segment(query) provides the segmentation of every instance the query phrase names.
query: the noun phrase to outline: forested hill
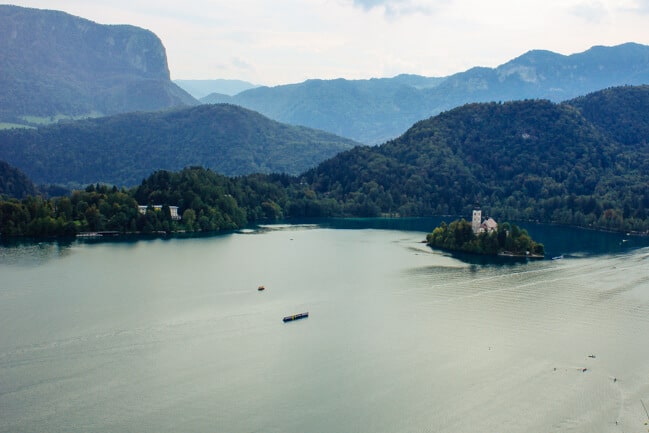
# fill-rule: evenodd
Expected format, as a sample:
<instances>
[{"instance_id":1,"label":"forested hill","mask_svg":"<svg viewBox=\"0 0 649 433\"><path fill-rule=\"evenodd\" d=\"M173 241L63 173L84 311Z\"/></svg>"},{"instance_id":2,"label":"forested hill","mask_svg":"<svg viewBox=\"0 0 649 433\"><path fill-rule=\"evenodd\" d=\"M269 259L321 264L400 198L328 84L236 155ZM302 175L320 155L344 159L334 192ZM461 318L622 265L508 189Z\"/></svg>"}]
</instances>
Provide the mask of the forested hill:
<instances>
[{"instance_id":1,"label":"forested hill","mask_svg":"<svg viewBox=\"0 0 649 433\"><path fill-rule=\"evenodd\" d=\"M150 31L129 25L103 25L58 11L36 9L0 4L0 122L37 124L51 122L57 119L105 115L140 110L157 110L197 104L196 100L170 80L165 49L158 37Z\"/></svg>"},{"instance_id":2,"label":"forested hill","mask_svg":"<svg viewBox=\"0 0 649 433\"><path fill-rule=\"evenodd\" d=\"M0 201L0 233L14 235L74 234L80 231L114 230L122 232L207 231L238 228L261 219L343 216L422 216L439 215L468 216L476 203L498 221L531 220L618 231L649 232L649 148L646 137L622 134L625 128L646 132L649 116L635 116L649 101L649 89L645 87L608 89L562 105L542 100L467 105L417 123L399 138L376 147L356 146L297 176L256 174L229 178L195 166L174 174L160 169L130 190L94 184L65 198ZM90 170L99 172L107 166L91 159L110 161L129 160L129 164L109 167L116 173L132 171L138 160L152 154L157 158L183 158L195 148L174 145L190 141L192 135L221 134L202 123L183 121L183 116L196 119L197 114L220 108L235 114L239 108L224 105L171 113L152 123L149 117L128 117L129 122L120 123L113 119L81 123L86 135L72 135L74 139L48 149L53 165L42 159L39 168L47 172L69 148L81 153L84 141L116 129L128 138L120 138L114 151L110 146L84 155ZM245 131L259 142L259 123L231 120L224 127ZM138 214L137 204L162 204L162 211ZM36 131L46 144L55 128ZM181 220L174 219L166 206L177 206ZM75 162L68 170L78 172L81 165ZM160 135L147 135L150 129L160 129ZM173 123L183 134L167 127ZM98 130L97 122L107 122Z\"/></svg>"},{"instance_id":3,"label":"forested hill","mask_svg":"<svg viewBox=\"0 0 649 433\"><path fill-rule=\"evenodd\" d=\"M133 186L157 170L179 170L188 166L201 166L225 175L234 176L252 173L279 173L298 174L339 153L356 145L353 141L312 129L281 124L249 110L231 105L204 105L195 107L164 112L123 114L109 117L62 123L33 130L19 129L0 131L0 157L23 171L36 183L49 183L73 186L100 182L122 186Z\"/></svg>"},{"instance_id":4,"label":"forested hill","mask_svg":"<svg viewBox=\"0 0 649 433\"><path fill-rule=\"evenodd\" d=\"M637 137L627 143L617 142L606 130L616 130L626 118L617 115L606 127L589 122L580 112L590 109L589 101L598 101L600 97L596 94L584 99L579 109L567 104L555 104L545 100L501 103L470 104L417 123L399 138L377 147L359 147L343 153L308 172L305 177L317 192L344 203L356 214L375 215L382 213L397 213L401 215L422 215L443 214L466 215L475 204L482 204L498 219L543 221L606 228L647 229L649 212L649 150L646 143L636 143ZM648 88L638 87L636 98L629 98L620 112L631 112L645 104L649 96ZM646 129L648 119L641 116L632 123ZM631 89L624 87L606 91L623 94Z\"/></svg>"},{"instance_id":5,"label":"forested hill","mask_svg":"<svg viewBox=\"0 0 649 433\"><path fill-rule=\"evenodd\" d=\"M645 145L649 139L649 85L629 86L612 88L593 93L565 102L579 109L583 116L588 120L600 127L602 131L621 143L635 145Z\"/></svg>"},{"instance_id":6,"label":"forested hill","mask_svg":"<svg viewBox=\"0 0 649 433\"><path fill-rule=\"evenodd\" d=\"M32 196L37 194L37 189L28 177L19 170L3 161L0 161L0 196L5 195L9 197L13 197L20 198L31 195Z\"/></svg>"}]
</instances>

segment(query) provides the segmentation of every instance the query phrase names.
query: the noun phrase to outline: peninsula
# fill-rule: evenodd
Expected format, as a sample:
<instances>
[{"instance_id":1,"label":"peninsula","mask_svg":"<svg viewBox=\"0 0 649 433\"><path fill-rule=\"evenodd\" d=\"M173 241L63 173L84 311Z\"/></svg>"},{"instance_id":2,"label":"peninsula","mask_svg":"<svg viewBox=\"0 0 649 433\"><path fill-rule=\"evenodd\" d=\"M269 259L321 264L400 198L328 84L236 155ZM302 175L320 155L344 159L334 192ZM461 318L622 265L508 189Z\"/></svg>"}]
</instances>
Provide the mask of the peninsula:
<instances>
[{"instance_id":1,"label":"peninsula","mask_svg":"<svg viewBox=\"0 0 649 433\"><path fill-rule=\"evenodd\" d=\"M497 255L511 257L544 258L544 245L532 240L527 231L507 222L499 225L491 217L482 221L481 210L473 210L472 223L463 219L454 221L449 224L443 223L426 236L427 245L431 247L450 251L484 255Z\"/></svg>"}]
</instances>

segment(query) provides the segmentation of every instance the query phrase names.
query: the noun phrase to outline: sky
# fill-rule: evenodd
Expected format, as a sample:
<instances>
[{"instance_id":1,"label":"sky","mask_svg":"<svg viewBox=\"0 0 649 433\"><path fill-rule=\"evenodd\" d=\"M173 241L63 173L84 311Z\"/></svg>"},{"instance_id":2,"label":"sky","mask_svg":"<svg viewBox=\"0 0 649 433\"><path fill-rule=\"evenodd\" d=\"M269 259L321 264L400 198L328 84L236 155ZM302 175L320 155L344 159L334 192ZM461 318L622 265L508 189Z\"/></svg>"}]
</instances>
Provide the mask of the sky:
<instances>
[{"instance_id":1,"label":"sky","mask_svg":"<svg viewBox=\"0 0 649 433\"><path fill-rule=\"evenodd\" d=\"M389 77L404 73L436 77L444 77L477 66L496 67L533 49L543 49L566 55L584 51L595 45L614 46L628 41L649 45L649 0L181 0L10 0L9 4L34 8L59 10L103 24L128 24L152 30L165 46L172 79L236 79L269 86L301 82L307 79L363 79Z\"/></svg>"}]
</instances>

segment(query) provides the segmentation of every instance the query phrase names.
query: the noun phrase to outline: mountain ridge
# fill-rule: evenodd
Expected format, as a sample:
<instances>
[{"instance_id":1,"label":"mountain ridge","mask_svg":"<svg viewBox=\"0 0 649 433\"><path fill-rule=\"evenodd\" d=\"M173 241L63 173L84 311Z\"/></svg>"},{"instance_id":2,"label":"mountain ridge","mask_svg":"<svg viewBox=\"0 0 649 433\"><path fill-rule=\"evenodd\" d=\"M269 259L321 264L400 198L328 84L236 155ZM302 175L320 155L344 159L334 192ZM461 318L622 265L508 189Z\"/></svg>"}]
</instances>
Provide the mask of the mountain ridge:
<instances>
[{"instance_id":1,"label":"mountain ridge","mask_svg":"<svg viewBox=\"0 0 649 433\"><path fill-rule=\"evenodd\" d=\"M195 98L200 100L214 93L232 96L249 89L254 88L259 86L249 82L241 80L225 79L199 80L197 79L174 79L174 83L181 87Z\"/></svg>"},{"instance_id":2,"label":"mountain ridge","mask_svg":"<svg viewBox=\"0 0 649 433\"><path fill-rule=\"evenodd\" d=\"M279 123L238 105L207 105L156 112L129 113L100 118L62 122L32 130L14 129L0 131L0 158L22 170L35 182L76 186L99 182L127 186L135 185L156 170L179 170L188 166L203 166L225 175L234 176L256 173L280 172L296 174L359 143L321 131Z\"/></svg>"},{"instance_id":3,"label":"mountain ridge","mask_svg":"<svg viewBox=\"0 0 649 433\"><path fill-rule=\"evenodd\" d=\"M547 99L558 102L611 86L649 84L649 46L630 42L611 47L595 46L581 53L564 55L545 50L531 50L495 68L477 66L446 77L431 77L400 75L390 79L348 80L344 79L326 80L311 79L300 83L250 89L228 98L219 97L209 100L240 105L282 122L307 126L332 132L366 144L379 144L396 137L417 121L467 103L529 99ZM430 83L422 87L414 85L403 77Z\"/></svg>"},{"instance_id":4,"label":"mountain ridge","mask_svg":"<svg viewBox=\"0 0 649 433\"><path fill-rule=\"evenodd\" d=\"M0 77L0 117L3 121L26 124L48 123L57 118L106 115L132 111L149 111L196 104L196 100L170 80L165 48L159 38L151 31L128 25L104 25L59 11L0 5L0 69L3 73Z\"/></svg>"}]
</instances>

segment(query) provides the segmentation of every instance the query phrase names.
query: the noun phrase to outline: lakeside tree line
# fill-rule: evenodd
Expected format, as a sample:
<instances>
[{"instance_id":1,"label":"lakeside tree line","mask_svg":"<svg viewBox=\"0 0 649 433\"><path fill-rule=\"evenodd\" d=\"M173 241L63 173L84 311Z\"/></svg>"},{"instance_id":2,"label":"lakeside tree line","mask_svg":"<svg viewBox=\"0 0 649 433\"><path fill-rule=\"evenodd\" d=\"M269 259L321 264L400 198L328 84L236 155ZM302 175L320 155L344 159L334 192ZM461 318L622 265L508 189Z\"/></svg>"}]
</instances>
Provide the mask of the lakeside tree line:
<instances>
[{"instance_id":1,"label":"lakeside tree line","mask_svg":"<svg viewBox=\"0 0 649 433\"><path fill-rule=\"evenodd\" d=\"M554 104L548 101L524 101L467 105L417 123L399 138L376 147L360 146L341 153L298 176L282 174L261 174L227 177L199 167L187 168L177 172L158 170L135 187L128 189L95 184L64 197L47 199L32 196L21 199L0 200L0 233L4 235L44 236L103 230L127 232L188 231L213 231L235 229L260 220L313 217L346 217L468 215L476 203L488 208L491 215L502 221L534 221L629 232L649 232L649 145L646 134L649 129L649 117L640 115L649 105L649 86L612 89L565 104ZM162 205L161 211L138 212L137 205ZM171 219L168 206L177 206L182 219Z\"/></svg>"},{"instance_id":2,"label":"lakeside tree line","mask_svg":"<svg viewBox=\"0 0 649 433\"><path fill-rule=\"evenodd\" d=\"M178 172L157 171L135 188L128 189L98 184L90 185L83 190L74 191L68 196L47 199L40 196L29 196L22 199L4 197L0 202L0 234L6 236L26 236L35 237L58 236L73 236L82 232L113 231L124 233L193 232L211 232L241 228L254 221L281 219L287 217L309 217L332 216L338 214L329 204L329 199L318 200L315 194L294 177L286 175L252 175L234 178L230 178L199 167L191 167ZM178 206L180 219L171 218L170 206ZM139 209L140 204L148 208L142 213Z\"/></svg>"},{"instance_id":3,"label":"lakeside tree line","mask_svg":"<svg viewBox=\"0 0 649 433\"><path fill-rule=\"evenodd\" d=\"M376 182L367 183L341 200L333 193L319 193L304 179L286 175L252 175L234 178L223 176L206 169L195 167L176 172L160 171L154 173L137 187L129 189L97 184L73 192L67 196L52 198L29 196L22 199L4 197L0 202L0 234L4 236L73 236L78 233L97 231L116 231L122 233L193 232L210 232L242 228L251 223L292 218L406 216L427 216L433 213L418 213L418 209L429 210L422 202L408 201L401 207L395 207L395 201ZM554 212L543 212L542 208L533 214L512 204L513 213L493 205L489 209L492 215L512 214L542 221L572 224L600 229L646 231L649 227L649 219L625 218L626 214L648 205L641 203L629 210L620 207L624 201L614 200L603 201L593 196L587 197L568 196L551 199ZM172 219L169 206L177 206L180 219ZM457 197L457 210L468 213L461 197ZM140 213L138 205L148 205L146 212ZM480 248L490 251L487 243ZM581 213L580 221L573 217ZM520 200L531 200L523 195ZM406 182L402 188L411 188ZM636 201L643 196L633 196ZM157 211L153 205L162 206Z\"/></svg>"}]
</instances>

